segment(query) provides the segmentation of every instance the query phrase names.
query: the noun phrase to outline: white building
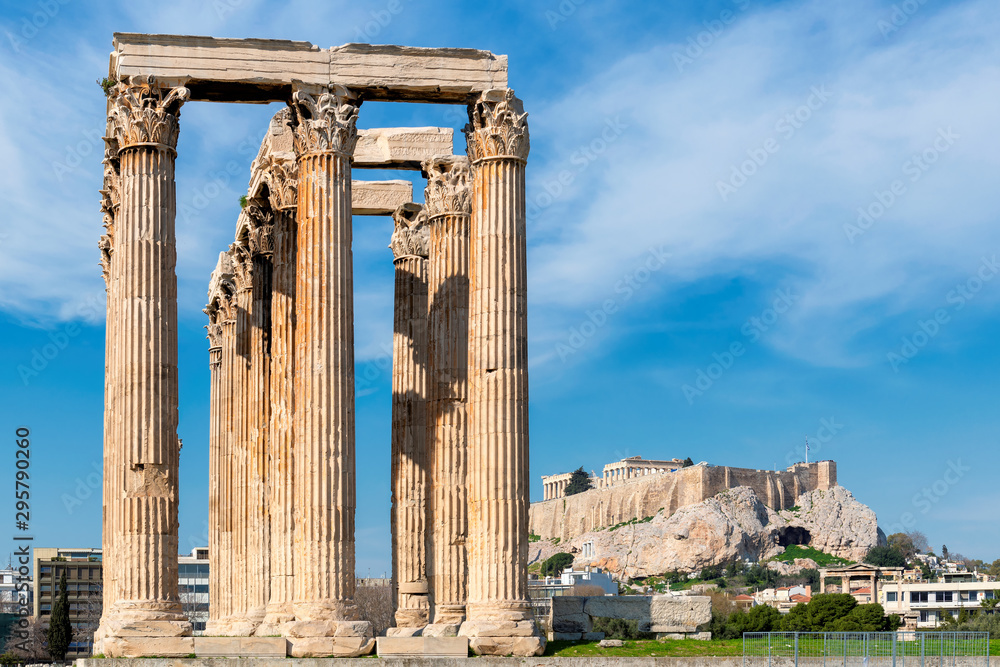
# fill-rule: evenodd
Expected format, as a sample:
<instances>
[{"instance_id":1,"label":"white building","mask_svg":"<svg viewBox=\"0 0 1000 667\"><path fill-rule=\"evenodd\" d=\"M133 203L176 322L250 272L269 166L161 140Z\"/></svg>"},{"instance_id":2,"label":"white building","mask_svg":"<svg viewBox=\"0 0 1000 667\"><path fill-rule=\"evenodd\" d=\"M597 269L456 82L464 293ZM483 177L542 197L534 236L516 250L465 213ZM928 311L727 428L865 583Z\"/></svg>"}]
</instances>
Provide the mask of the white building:
<instances>
[{"instance_id":1,"label":"white building","mask_svg":"<svg viewBox=\"0 0 1000 667\"><path fill-rule=\"evenodd\" d=\"M191 556L178 556L179 595L183 611L192 623L195 635L199 635L204 631L209 615L209 560L207 547L198 547L191 551Z\"/></svg>"},{"instance_id":2,"label":"white building","mask_svg":"<svg viewBox=\"0 0 1000 667\"><path fill-rule=\"evenodd\" d=\"M980 581L976 574L970 573L944 574L938 582L883 582L879 592L879 601L887 614L899 614L904 620L907 629L918 628L936 628L949 616L957 618L963 608L973 611L981 609L980 600L1000 597L1000 581Z\"/></svg>"},{"instance_id":3,"label":"white building","mask_svg":"<svg viewBox=\"0 0 1000 667\"><path fill-rule=\"evenodd\" d=\"M576 571L568 568L558 577L547 577L539 579L529 579L528 584L529 596L535 599L566 595L573 595L573 588L577 586L596 586L603 589L605 595L618 595L618 585L609 574L598 568Z\"/></svg>"}]
</instances>

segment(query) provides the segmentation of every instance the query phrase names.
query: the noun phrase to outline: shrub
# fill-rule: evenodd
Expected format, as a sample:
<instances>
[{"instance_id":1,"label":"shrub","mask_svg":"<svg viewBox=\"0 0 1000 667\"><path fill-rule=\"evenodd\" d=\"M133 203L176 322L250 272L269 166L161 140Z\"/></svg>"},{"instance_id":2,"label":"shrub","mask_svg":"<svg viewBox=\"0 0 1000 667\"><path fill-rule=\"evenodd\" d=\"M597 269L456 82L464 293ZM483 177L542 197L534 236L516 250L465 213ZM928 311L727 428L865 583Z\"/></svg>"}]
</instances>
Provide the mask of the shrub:
<instances>
[{"instance_id":1,"label":"shrub","mask_svg":"<svg viewBox=\"0 0 1000 667\"><path fill-rule=\"evenodd\" d=\"M559 576L565 569L573 564L574 558L572 554L564 552L560 552L550 557L542 563L541 572L542 576Z\"/></svg>"}]
</instances>

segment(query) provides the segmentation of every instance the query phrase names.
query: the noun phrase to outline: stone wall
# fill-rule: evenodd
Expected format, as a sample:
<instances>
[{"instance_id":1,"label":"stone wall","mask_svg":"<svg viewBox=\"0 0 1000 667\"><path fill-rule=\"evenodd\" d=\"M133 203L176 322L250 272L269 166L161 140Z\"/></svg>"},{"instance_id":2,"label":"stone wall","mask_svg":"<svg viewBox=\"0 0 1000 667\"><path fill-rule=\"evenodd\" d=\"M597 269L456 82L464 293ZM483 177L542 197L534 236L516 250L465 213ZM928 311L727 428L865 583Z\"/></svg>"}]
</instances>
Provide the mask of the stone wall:
<instances>
[{"instance_id":1,"label":"stone wall","mask_svg":"<svg viewBox=\"0 0 1000 667\"><path fill-rule=\"evenodd\" d=\"M800 495L812 490L833 488L837 484L836 463L831 460L806 464L800 463L781 471L772 471L701 465L687 467L674 472L641 477L601 489L595 489L568 497L532 503L529 512L530 532L544 539L568 540L586 532L632 520L655 516L662 508L668 517L682 507L699 503L726 489L741 486L750 487L766 505L777 511L791 508Z\"/></svg>"},{"instance_id":2,"label":"stone wall","mask_svg":"<svg viewBox=\"0 0 1000 667\"><path fill-rule=\"evenodd\" d=\"M694 636L700 626L711 621L711 599L706 596L653 595L649 596L556 596L552 598L550 625L552 632L551 638L557 640L572 640L589 639L585 636L593 632L593 618L605 618L637 620L639 631L684 636Z\"/></svg>"}]
</instances>

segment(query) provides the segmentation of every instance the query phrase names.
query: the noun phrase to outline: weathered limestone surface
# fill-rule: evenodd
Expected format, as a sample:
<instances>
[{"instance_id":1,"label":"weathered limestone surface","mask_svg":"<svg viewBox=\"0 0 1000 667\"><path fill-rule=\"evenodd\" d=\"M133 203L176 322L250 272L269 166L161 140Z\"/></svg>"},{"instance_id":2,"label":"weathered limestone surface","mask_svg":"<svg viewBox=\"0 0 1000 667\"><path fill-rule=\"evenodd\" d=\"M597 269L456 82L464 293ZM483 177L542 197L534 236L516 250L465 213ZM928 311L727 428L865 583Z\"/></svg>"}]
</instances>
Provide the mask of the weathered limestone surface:
<instances>
[{"instance_id":1,"label":"weathered limestone surface","mask_svg":"<svg viewBox=\"0 0 1000 667\"><path fill-rule=\"evenodd\" d=\"M434 626L423 634L454 634L465 619L465 604L468 593L468 562L466 548L468 529L467 491L468 393L469 232L471 207L471 185L468 158L441 156L423 163L428 182L425 192L425 211L430 232L430 256L428 273L429 383L427 438L430 455L432 560L430 570L433 589Z\"/></svg>"},{"instance_id":2,"label":"weathered limestone surface","mask_svg":"<svg viewBox=\"0 0 1000 667\"><path fill-rule=\"evenodd\" d=\"M109 73L115 78L133 75L153 75L165 85L187 85L195 100L242 102L286 101L292 84L319 87L335 84L346 86L370 99L461 103L471 96L484 91L507 86L507 58L479 50L450 48L426 48L386 45L350 44L323 50L306 42L257 39L219 39L211 37L115 33Z\"/></svg>"},{"instance_id":3,"label":"weathered limestone surface","mask_svg":"<svg viewBox=\"0 0 1000 667\"><path fill-rule=\"evenodd\" d=\"M387 181L352 181L352 215L390 215L403 205L412 201L413 195L411 182L403 180L391 180Z\"/></svg>"},{"instance_id":4,"label":"weathered limestone surface","mask_svg":"<svg viewBox=\"0 0 1000 667\"><path fill-rule=\"evenodd\" d=\"M534 655L544 651L545 640L538 635L527 594L528 500L528 385L527 371L525 165L529 149L528 127L521 103L510 90L487 91L471 109L466 134L474 181L471 223L469 343L469 590L466 621L461 625L460 636L468 636L474 652L490 655Z\"/></svg>"},{"instance_id":5,"label":"weathered limestone surface","mask_svg":"<svg viewBox=\"0 0 1000 667\"><path fill-rule=\"evenodd\" d=\"M357 106L347 94L326 93L316 98L300 91L294 95L298 176L296 275L294 464L296 472L295 501L295 621L286 626L302 640L291 642L291 654L296 657L322 655L361 655L372 650L371 624L359 621L357 608L353 602L355 581L355 520L353 278L351 243L351 157L356 141Z\"/></svg>"},{"instance_id":6,"label":"weathered limestone surface","mask_svg":"<svg viewBox=\"0 0 1000 667\"><path fill-rule=\"evenodd\" d=\"M210 444L209 535L209 552L212 556L209 586L210 599L214 602L209 608L209 619L205 632L224 635L229 630L220 622L231 614L231 600L227 592L231 590L231 504L230 435L233 400L231 381L231 371L235 361L235 335L234 268L229 252L222 252L211 277L206 311L209 315L210 361L213 367L212 424Z\"/></svg>"},{"instance_id":7,"label":"weathered limestone surface","mask_svg":"<svg viewBox=\"0 0 1000 667\"><path fill-rule=\"evenodd\" d=\"M544 539L559 538L564 542L590 531L631 520L654 516L662 509L668 516L683 507L700 503L726 489L742 486L752 488L760 500L775 510L788 509L797 503L797 498L806 491L836 488L836 463L831 460L806 464L797 464L783 471L756 470L716 466L695 465L665 474L640 476L624 482L566 497L533 503L530 508L530 531Z\"/></svg>"},{"instance_id":8,"label":"weathered limestone surface","mask_svg":"<svg viewBox=\"0 0 1000 667\"><path fill-rule=\"evenodd\" d=\"M578 560L579 565L594 565L622 576L648 576L674 570L697 571L705 567L725 564L738 560L761 561L781 553L784 549L779 543L805 543L822 551L853 560L860 560L870 548L884 542L873 511L859 502L844 487L806 492L795 501L799 509L776 512L765 505L751 488L737 486L700 503L683 507L671 515L665 511L656 513L649 521L586 533L555 545L548 539L531 544L531 560L536 562L560 551L580 550L585 542L592 545L594 556Z\"/></svg>"},{"instance_id":9,"label":"weathered limestone surface","mask_svg":"<svg viewBox=\"0 0 1000 667\"><path fill-rule=\"evenodd\" d=\"M391 509L392 557L396 628L421 628L428 623L429 607L426 548L427 540L427 385L427 260L429 240L420 204L404 204L394 212L395 227L389 246L393 252L395 271L392 392L391 463L392 505Z\"/></svg>"},{"instance_id":10,"label":"weathered limestone surface","mask_svg":"<svg viewBox=\"0 0 1000 667\"><path fill-rule=\"evenodd\" d=\"M551 612L551 626L553 633L561 634L578 633L583 634L592 632L594 618L606 618L636 620L641 631L648 632L666 632L691 635L697 632L697 627L711 621L711 599L706 596L655 595L651 596L596 596L592 597L560 596L554 597Z\"/></svg>"},{"instance_id":11,"label":"weathered limestone surface","mask_svg":"<svg viewBox=\"0 0 1000 667\"><path fill-rule=\"evenodd\" d=\"M276 161L263 166L269 201L274 217L273 237L270 348L270 417L268 447L268 494L270 521L270 587L265 616L256 633L261 637L280 634L282 625L295 619L292 604L294 593L294 545L293 526L295 479L293 460L294 382L294 338L296 247L297 166L293 163Z\"/></svg>"},{"instance_id":12,"label":"weathered limestone surface","mask_svg":"<svg viewBox=\"0 0 1000 667\"><path fill-rule=\"evenodd\" d=\"M114 219L109 280L108 358L106 372L104 547L111 563L105 596L106 603L95 643L111 656L123 650L118 638L140 634L171 637L191 634L191 625L181 612L177 584L177 509L179 441L177 435L177 327L174 163L180 105L189 97L186 89L160 90L141 80L117 83L109 99L109 147L118 164L120 207ZM136 622L144 624L141 632L133 628Z\"/></svg>"},{"instance_id":13,"label":"weathered limestone surface","mask_svg":"<svg viewBox=\"0 0 1000 667\"><path fill-rule=\"evenodd\" d=\"M255 632L263 619L270 594L270 504L267 490L270 417L270 338L271 322L273 233L274 215L268 202L251 201L244 210L249 224L247 242L252 264L252 285L248 335L248 400L244 405L248 413L248 499L246 516L248 541L246 568L248 603L247 619Z\"/></svg>"},{"instance_id":14,"label":"weathered limestone surface","mask_svg":"<svg viewBox=\"0 0 1000 667\"><path fill-rule=\"evenodd\" d=\"M429 659L434 658L468 658L468 638L452 637L377 637L377 653L380 658L388 658L403 657Z\"/></svg>"},{"instance_id":15,"label":"weathered limestone surface","mask_svg":"<svg viewBox=\"0 0 1000 667\"><path fill-rule=\"evenodd\" d=\"M359 139L353 158L353 167L358 168L386 168L420 170L423 162L439 155L451 155L453 151L453 130L449 128L425 127L411 128L383 128L358 131Z\"/></svg>"}]
</instances>

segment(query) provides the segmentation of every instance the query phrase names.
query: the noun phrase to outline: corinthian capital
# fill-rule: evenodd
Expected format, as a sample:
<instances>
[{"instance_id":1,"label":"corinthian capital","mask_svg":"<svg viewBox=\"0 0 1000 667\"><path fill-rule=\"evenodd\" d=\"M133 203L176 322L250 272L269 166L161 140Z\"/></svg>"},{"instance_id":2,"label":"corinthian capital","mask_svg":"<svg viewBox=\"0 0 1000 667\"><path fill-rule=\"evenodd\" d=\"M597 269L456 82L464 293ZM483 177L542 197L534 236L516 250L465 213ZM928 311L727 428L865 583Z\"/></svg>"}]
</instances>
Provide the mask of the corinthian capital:
<instances>
[{"instance_id":1,"label":"corinthian capital","mask_svg":"<svg viewBox=\"0 0 1000 667\"><path fill-rule=\"evenodd\" d=\"M292 209L297 205L298 169L297 161L280 159L269 156L263 159L260 167L263 171L265 181L268 187L268 195L272 209L276 211Z\"/></svg>"},{"instance_id":2,"label":"corinthian capital","mask_svg":"<svg viewBox=\"0 0 1000 667\"><path fill-rule=\"evenodd\" d=\"M359 106L356 97L346 89L338 86L329 91L314 95L302 90L293 93L291 105L293 114L295 148L298 155L329 152L351 157L353 153L358 139L356 124Z\"/></svg>"},{"instance_id":3,"label":"corinthian capital","mask_svg":"<svg viewBox=\"0 0 1000 667\"><path fill-rule=\"evenodd\" d=\"M396 260L406 256L428 257L430 244L429 231L425 223L426 217L423 213L423 208L420 204L408 203L399 206L393 214L395 224L389 247L392 251Z\"/></svg>"},{"instance_id":4,"label":"corinthian capital","mask_svg":"<svg viewBox=\"0 0 1000 667\"><path fill-rule=\"evenodd\" d=\"M252 289L253 267L253 261L249 243L244 241L232 245L231 250L234 272L234 282L237 291L247 291Z\"/></svg>"},{"instance_id":5,"label":"corinthian capital","mask_svg":"<svg viewBox=\"0 0 1000 667\"><path fill-rule=\"evenodd\" d=\"M424 210L429 219L441 214L471 214L470 166L468 158L463 156L437 156L422 163L422 169L427 179Z\"/></svg>"},{"instance_id":6,"label":"corinthian capital","mask_svg":"<svg viewBox=\"0 0 1000 667\"><path fill-rule=\"evenodd\" d=\"M475 103L469 107L470 122L465 128L469 157L474 162L482 159L495 158L506 158L526 160L530 149L530 145L527 118L528 114L524 112L522 102L515 95L512 89L486 90Z\"/></svg>"},{"instance_id":7,"label":"corinthian capital","mask_svg":"<svg viewBox=\"0 0 1000 667\"><path fill-rule=\"evenodd\" d=\"M109 127L116 149L121 150L134 146L151 145L176 149L179 126L180 106L191 97L188 88L179 87L168 90L157 86L153 77L132 77L115 84L110 95L109 114Z\"/></svg>"},{"instance_id":8,"label":"corinthian capital","mask_svg":"<svg viewBox=\"0 0 1000 667\"><path fill-rule=\"evenodd\" d=\"M273 212L269 205L258 202L251 201L245 209L250 222L248 238L250 252L254 255L272 256L274 250L273 229Z\"/></svg>"}]
</instances>

